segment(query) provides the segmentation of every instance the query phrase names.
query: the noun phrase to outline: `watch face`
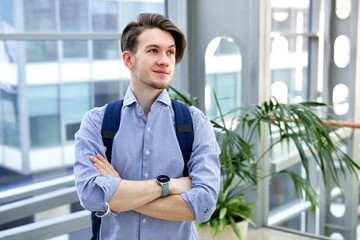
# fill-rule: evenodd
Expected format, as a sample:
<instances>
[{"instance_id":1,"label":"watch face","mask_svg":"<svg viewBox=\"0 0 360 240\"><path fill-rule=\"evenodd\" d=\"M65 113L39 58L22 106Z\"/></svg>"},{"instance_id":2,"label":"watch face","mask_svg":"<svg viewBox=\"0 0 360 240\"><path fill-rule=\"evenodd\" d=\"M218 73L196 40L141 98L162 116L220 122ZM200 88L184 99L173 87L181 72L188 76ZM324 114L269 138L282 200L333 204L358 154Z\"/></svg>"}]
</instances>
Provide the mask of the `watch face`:
<instances>
[{"instance_id":1,"label":"watch face","mask_svg":"<svg viewBox=\"0 0 360 240\"><path fill-rule=\"evenodd\" d=\"M162 182L160 183L164 183L169 182L170 178L168 176L164 175L160 175L157 177L157 181Z\"/></svg>"}]
</instances>

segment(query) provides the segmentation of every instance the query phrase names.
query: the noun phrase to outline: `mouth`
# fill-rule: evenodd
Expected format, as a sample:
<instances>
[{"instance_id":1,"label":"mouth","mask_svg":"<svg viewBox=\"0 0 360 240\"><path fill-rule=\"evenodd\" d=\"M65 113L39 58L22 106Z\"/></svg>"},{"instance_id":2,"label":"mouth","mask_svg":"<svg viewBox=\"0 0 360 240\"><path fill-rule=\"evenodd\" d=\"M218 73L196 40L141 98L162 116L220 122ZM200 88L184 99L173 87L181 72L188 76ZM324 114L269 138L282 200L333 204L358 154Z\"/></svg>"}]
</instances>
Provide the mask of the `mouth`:
<instances>
[{"instance_id":1,"label":"mouth","mask_svg":"<svg viewBox=\"0 0 360 240\"><path fill-rule=\"evenodd\" d=\"M152 72L159 74L165 75L169 75L170 74L166 71L162 70L155 70Z\"/></svg>"}]
</instances>

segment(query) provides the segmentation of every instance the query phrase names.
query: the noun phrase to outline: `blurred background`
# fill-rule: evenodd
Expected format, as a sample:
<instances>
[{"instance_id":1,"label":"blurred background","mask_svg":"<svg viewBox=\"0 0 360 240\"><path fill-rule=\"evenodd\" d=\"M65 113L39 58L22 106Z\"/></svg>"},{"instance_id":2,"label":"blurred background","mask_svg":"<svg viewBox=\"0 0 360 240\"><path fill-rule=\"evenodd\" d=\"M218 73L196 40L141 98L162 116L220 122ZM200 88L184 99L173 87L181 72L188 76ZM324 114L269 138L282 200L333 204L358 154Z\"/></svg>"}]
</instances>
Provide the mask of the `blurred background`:
<instances>
[{"instance_id":1,"label":"blurred background","mask_svg":"<svg viewBox=\"0 0 360 240\"><path fill-rule=\"evenodd\" d=\"M212 119L218 114L212 92L216 91L224 112L244 104L257 104L274 96L282 103L293 103L312 100L330 104L341 120L359 122L360 88L357 79L360 68L358 56L359 30L359 8L357 0L145 0L0 0L0 239L20 239L18 233L28 234L29 239L88 239L90 235L89 215L79 205L74 187L72 167L74 162L74 134L78 130L83 114L90 109L123 97L129 83L129 73L122 63L119 39L123 28L141 12L156 12L169 17L185 34L188 42L183 60L177 67L173 83L174 87L199 98L199 107ZM258 227L267 226L336 239L360 239L359 220L359 187L357 179L343 181L346 191L344 196L331 184L322 189L315 168L312 177L322 200L315 214L310 214L310 204L295 197L292 183L284 176L277 176L255 190L253 198L257 199L258 211L254 219ZM273 171L289 168L301 173L300 160L274 155L268 165ZM343 134L346 143L342 148L358 162L359 158L359 137L357 131L350 129Z\"/></svg>"}]
</instances>

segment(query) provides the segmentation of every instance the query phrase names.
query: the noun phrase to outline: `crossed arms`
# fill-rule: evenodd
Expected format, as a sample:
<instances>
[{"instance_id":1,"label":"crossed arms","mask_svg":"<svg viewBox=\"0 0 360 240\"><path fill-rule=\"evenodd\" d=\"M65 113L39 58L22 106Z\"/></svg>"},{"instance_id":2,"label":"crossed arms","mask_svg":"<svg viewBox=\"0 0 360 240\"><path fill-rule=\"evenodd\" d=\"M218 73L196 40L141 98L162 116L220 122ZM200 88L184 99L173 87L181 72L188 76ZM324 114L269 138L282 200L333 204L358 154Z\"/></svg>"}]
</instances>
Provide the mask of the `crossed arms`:
<instances>
[{"instance_id":1,"label":"crossed arms","mask_svg":"<svg viewBox=\"0 0 360 240\"><path fill-rule=\"evenodd\" d=\"M175 179L171 179L169 186L169 196L162 198L161 195L161 186L153 179L149 180L137 181L122 179L121 180L114 194L109 198L108 203L112 212L122 212L132 210L151 217L165 220L184 221L190 221L195 219L191 209L179 194L191 189L192 180L188 177L182 177ZM99 154L96 155L89 158L102 176L111 175L116 178L121 178L119 174L105 158Z\"/></svg>"}]
</instances>

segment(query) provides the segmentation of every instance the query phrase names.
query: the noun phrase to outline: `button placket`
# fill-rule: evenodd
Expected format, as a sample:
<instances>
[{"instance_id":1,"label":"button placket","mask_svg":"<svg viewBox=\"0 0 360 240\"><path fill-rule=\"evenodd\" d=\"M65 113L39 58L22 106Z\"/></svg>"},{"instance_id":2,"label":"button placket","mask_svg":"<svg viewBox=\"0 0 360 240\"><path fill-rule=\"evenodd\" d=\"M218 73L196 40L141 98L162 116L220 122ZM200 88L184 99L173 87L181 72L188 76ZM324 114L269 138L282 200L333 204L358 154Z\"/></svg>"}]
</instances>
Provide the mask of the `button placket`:
<instances>
[{"instance_id":1,"label":"button placket","mask_svg":"<svg viewBox=\"0 0 360 240\"><path fill-rule=\"evenodd\" d=\"M151 153L151 128L146 124L144 131L144 143L143 148L144 146L143 153L143 169L142 167L143 176L142 174L143 179L148 179L150 176L149 171L151 171L150 165L150 162L148 162L148 158L150 157Z\"/></svg>"}]
</instances>

